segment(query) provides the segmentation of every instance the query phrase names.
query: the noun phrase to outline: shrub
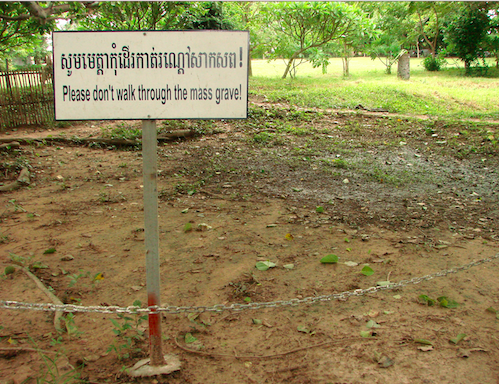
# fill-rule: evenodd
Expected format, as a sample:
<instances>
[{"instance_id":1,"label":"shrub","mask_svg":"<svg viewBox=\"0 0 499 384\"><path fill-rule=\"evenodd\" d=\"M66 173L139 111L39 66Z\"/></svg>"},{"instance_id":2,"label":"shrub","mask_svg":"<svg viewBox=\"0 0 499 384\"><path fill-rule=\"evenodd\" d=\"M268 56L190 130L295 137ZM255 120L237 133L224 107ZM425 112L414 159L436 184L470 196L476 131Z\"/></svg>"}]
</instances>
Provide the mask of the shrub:
<instances>
[{"instance_id":1,"label":"shrub","mask_svg":"<svg viewBox=\"0 0 499 384\"><path fill-rule=\"evenodd\" d=\"M424 59L423 64L426 70L429 71L438 71L440 70L443 63L443 60L440 58L434 58L431 56L429 56Z\"/></svg>"}]
</instances>

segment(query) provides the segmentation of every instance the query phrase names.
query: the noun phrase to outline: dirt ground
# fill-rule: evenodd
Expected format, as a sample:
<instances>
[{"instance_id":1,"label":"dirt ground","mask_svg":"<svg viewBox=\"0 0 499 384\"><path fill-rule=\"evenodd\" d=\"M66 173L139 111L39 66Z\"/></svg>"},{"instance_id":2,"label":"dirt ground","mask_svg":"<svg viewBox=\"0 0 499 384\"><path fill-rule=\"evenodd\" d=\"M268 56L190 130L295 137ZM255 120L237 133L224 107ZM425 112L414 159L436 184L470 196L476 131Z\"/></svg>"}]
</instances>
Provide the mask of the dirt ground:
<instances>
[{"instance_id":1,"label":"dirt ground","mask_svg":"<svg viewBox=\"0 0 499 384\"><path fill-rule=\"evenodd\" d=\"M182 363L179 371L161 377L131 378L125 371L148 355L147 321L135 314L77 313L62 320L65 332L55 331L53 312L0 308L0 383L64 382L79 378L91 383L499 383L499 322L494 311L499 309L498 259L417 284L342 299L292 306L289 300L329 295L417 278L499 254L499 132L497 123L455 122L368 112L300 110L287 105L272 105L253 98L248 121L174 122L162 129L191 128L196 136L158 144L161 306L209 306L279 301L276 308L221 312L162 314L163 353L176 355ZM0 194L0 272L13 265L14 269L0 279L0 299L28 303L51 303L50 299L21 268L26 266L62 303L86 306L130 306L139 299L144 308L147 302L145 265L141 151L138 146L80 145L73 138L98 138L120 129L140 127L140 122L92 122L61 128L22 128L0 134L0 138L68 138L67 142L34 141L0 152L1 180L4 186L17 178L22 167L30 171L30 185ZM320 263L323 257L333 254L339 257L336 264ZM256 262L275 262L275 267L259 271ZM372 276L361 273L366 265L372 269Z\"/></svg>"}]
</instances>

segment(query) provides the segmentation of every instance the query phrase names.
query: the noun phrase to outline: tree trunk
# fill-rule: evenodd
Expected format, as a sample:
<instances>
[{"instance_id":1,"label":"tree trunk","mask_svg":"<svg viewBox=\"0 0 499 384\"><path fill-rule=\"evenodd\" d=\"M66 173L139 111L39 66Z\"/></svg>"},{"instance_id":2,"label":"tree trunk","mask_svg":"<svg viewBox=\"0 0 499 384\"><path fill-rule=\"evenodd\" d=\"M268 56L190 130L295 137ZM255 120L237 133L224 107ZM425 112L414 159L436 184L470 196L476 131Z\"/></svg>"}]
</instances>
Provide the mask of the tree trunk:
<instances>
[{"instance_id":1,"label":"tree trunk","mask_svg":"<svg viewBox=\"0 0 499 384\"><path fill-rule=\"evenodd\" d=\"M465 68L465 74L468 75L470 74L471 63L470 60L464 60Z\"/></svg>"},{"instance_id":2,"label":"tree trunk","mask_svg":"<svg viewBox=\"0 0 499 384\"><path fill-rule=\"evenodd\" d=\"M349 59L348 57L344 57L342 58L343 66L343 76L345 77L349 77Z\"/></svg>"},{"instance_id":3,"label":"tree trunk","mask_svg":"<svg viewBox=\"0 0 499 384\"><path fill-rule=\"evenodd\" d=\"M344 77L348 77L349 75L349 53L347 44L345 39L344 44L344 57L342 58L343 64L343 75Z\"/></svg>"},{"instance_id":4,"label":"tree trunk","mask_svg":"<svg viewBox=\"0 0 499 384\"><path fill-rule=\"evenodd\" d=\"M287 76L293 63L295 59L295 55L289 59L289 60L284 73L282 77L282 79L285 79Z\"/></svg>"}]
</instances>

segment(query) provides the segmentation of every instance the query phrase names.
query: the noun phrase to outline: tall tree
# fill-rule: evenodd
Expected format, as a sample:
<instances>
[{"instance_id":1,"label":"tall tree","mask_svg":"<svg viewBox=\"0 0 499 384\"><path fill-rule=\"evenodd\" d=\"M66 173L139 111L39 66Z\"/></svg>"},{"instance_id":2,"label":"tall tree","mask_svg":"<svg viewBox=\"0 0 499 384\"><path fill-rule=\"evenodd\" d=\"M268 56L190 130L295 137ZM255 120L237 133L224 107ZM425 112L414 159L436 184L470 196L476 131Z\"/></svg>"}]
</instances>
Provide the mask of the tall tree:
<instances>
[{"instance_id":1,"label":"tall tree","mask_svg":"<svg viewBox=\"0 0 499 384\"><path fill-rule=\"evenodd\" d=\"M355 26L355 20L361 16L360 10L356 5L336 2L280 2L266 4L264 9L267 16L268 24L275 32L278 39L274 44L272 53L273 57L287 57L288 61L282 78L286 78L295 61L306 52L314 48L318 48L349 33Z\"/></svg>"},{"instance_id":2,"label":"tall tree","mask_svg":"<svg viewBox=\"0 0 499 384\"><path fill-rule=\"evenodd\" d=\"M443 20L447 14L451 14L454 5L449 2L431 2L418 1L409 3L409 12L414 15L418 29L429 49L433 58L435 59L438 49L438 45L441 40L442 34L441 36Z\"/></svg>"},{"instance_id":3,"label":"tall tree","mask_svg":"<svg viewBox=\"0 0 499 384\"><path fill-rule=\"evenodd\" d=\"M377 58L381 61L386 68L385 72L390 75L392 66L397 60L402 49L409 50L412 46L415 39L415 26L410 19L407 3L395 2L383 2L379 3L367 3L371 10L371 16L376 24L378 34L372 39L367 47L366 51L373 60Z\"/></svg>"},{"instance_id":4,"label":"tall tree","mask_svg":"<svg viewBox=\"0 0 499 384\"><path fill-rule=\"evenodd\" d=\"M460 7L460 11L455 17L449 25L447 29L447 38L450 43L450 47L465 64L465 73L470 74L471 68L471 64L478 58L488 32L490 25L488 7L486 3L465 3Z\"/></svg>"},{"instance_id":5,"label":"tall tree","mask_svg":"<svg viewBox=\"0 0 499 384\"><path fill-rule=\"evenodd\" d=\"M262 55L265 49L265 43L269 38L268 30L264 28L261 3L248 1L238 2L227 2L224 9L226 13L225 16L233 28L239 30L247 30L250 34L250 50L248 67L249 69L249 76L252 76L251 57L255 54Z\"/></svg>"}]
</instances>

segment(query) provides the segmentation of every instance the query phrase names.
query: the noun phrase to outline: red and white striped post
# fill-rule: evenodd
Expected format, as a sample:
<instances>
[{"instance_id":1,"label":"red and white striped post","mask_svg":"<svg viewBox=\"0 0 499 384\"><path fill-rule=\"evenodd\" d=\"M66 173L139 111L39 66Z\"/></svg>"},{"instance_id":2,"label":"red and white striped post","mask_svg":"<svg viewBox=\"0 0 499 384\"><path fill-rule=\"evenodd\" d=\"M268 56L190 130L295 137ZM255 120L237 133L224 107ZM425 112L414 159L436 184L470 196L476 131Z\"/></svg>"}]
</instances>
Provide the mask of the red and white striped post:
<instances>
[{"instance_id":1,"label":"red and white striped post","mask_svg":"<svg viewBox=\"0 0 499 384\"><path fill-rule=\"evenodd\" d=\"M146 275L148 306L152 311L148 316L149 325L150 359L141 360L129 370L129 375L137 377L167 374L180 369L180 361L174 355L163 355L162 348L161 315L153 309L161 306L160 295L159 236L158 213L157 170L157 139L156 120L142 120L142 144L143 166L143 189L145 233Z\"/></svg>"},{"instance_id":2,"label":"red and white striped post","mask_svg":"<svg viewBox=\"0 0 499 384\"><path fill-rule=\"evenodd\" d=\"M145 228L146 270L147 293L148 299L148 308L161 306L160 297L159 237L158 212L157 173L157 141L156 120L142 120L142 145L143 167L143 184ZM160 366L166 364L162 354L161 333L161 318L159 312L148 314L149 328L151 366Z\"/></svg>"}]
</instances>

